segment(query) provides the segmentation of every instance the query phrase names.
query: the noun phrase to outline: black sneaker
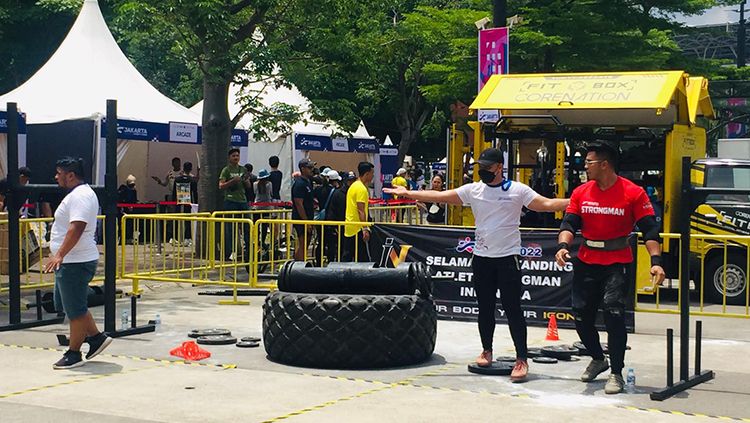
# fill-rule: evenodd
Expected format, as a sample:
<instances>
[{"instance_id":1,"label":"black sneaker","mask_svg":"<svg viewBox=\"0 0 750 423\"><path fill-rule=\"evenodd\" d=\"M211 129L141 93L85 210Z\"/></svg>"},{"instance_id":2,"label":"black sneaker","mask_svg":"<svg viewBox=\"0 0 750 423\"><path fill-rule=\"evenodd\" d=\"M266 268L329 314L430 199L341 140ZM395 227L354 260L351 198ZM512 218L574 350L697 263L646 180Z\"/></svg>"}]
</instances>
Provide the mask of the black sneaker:
<instances>
[{"instance_id":1,"label":"black sneaker","mask_svg":"<svg viewBox=\"0 0 750 423\"><path fill-rule=\"evenodd\" d=\"M74 368L79 367L85 364L80 351L73 351L69 350L64 353L62 358L53 364L53 369L70 369Z\"/></svg>"},{"instance_id":2,"label":"black sneaker","mask_svg":"<svg viewBox=\"0 0 750 423\"><path fill-rule=\"evenodd\" d=\"M86 360L90 360L103 351L107 348L112 341L112 338L108 336L105 333L101 332L99 334L92 337L87 337L86 341L89 345L89 350L86 356Z\"/></svg>"}]
</instances>

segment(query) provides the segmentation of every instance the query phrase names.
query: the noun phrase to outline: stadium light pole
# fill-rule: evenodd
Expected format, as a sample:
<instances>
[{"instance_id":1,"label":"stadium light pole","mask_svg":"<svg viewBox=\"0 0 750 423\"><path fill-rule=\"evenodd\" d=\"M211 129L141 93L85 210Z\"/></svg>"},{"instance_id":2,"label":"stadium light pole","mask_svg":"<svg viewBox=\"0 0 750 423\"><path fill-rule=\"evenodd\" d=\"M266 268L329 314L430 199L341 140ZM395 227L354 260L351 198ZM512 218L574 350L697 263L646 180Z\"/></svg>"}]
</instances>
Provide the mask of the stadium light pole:
<instances>
[{"instance_id":1,"label":"stadium light pole","mask_svg":"<svg viewBox=\"0 0 750 423\"><path fill-rule=\"evenodd\" d=\"M737 68L746 66L746 42L745 27L746 23L745 16L744 12L745 12L746 1L742 1L739 11L740 17L738 24L737 39Z\"/></svg>"},{"instance_id":2,"label":"stadium light pole","mask_svg":"<svg viewBox=\"0 0 750 423\"><path fill-rule=\"evenodd\" d=\"M507 0L494 0L493 15L493 26L496 28L505 27L507 18Z\"/></svg>"}]
</instances>

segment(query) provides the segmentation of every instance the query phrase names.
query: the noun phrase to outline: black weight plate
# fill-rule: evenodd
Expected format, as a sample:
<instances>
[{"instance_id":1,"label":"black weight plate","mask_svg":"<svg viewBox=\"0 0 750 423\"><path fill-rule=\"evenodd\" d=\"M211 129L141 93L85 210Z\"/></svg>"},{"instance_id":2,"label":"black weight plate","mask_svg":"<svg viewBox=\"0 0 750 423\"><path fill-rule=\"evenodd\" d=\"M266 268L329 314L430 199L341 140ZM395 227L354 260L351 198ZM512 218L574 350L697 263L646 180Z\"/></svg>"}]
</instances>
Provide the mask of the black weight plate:
<instances>
[{"instance_id":1,"label":"black weight plate","mask_svg":"<svg viewBox=\"0 0 750 423\"><path fill-rule=\"evenodd\" d=\"M529 358L540 357L542 356L542 352L541 348L531 347L533 348L528 348L527 353L527 355Z\"/></svg>"},{"instance_id":2,"label":"black weight plate","mask_svg":"<svg viewBox=\"0 0 750 423\"><path fill-rule=\"evenodd\" d=\"M506 376L511 374L514 365L504 362L496 362L491 363L491 365L487 367L479 367L476 363L472 363L468 365L468 371L472 373L483 375L487 375Z\"/></svg>"},{"instance_id":3,"label":"black weight plate","mask_svg":"<svg viewBox=\"0 0 750 423\"><path fill-rule=\"evenodd\" d=\"M192 338L196 338L204 336L231 336L231 332L227 329L215 328L211 328L209 329L195 329L188 333L188 336Z\"/></svg>"},{"instance_id":4,"label":"black weight plate","mask_svg":"<svg viewBox=\"0 0 750 423\"><path fill-rule=\"evenodd\" d=\"M516 357L510 356L500 356L495 359L495 361L500 362L502 362L515 363L516 359Z\"/></svg>"},{"instance_id":5,"label":"black weight plate","mask_svg":"<svg viewBox=\"0 0 750 423\"><path fill-rule=\"evenodd\" d=\"M579 350L578 355L583 356L588 356L589 354L587 349L583 343L579 341L577 341L573 343L573 347L577 348Z\"/></svg>"},{"instance_id":6,"label":"black weight plate","mask_svg":"<svg viewBox=\"0 0 750 423\"><path fill-rule=\"evenodd\" d=\"M249 337L243 337L239 340L245 342L254 342L256 343L261 341L261 338L257 337L253 337L251 336Z\"/></svg>"},{"instance_id":7,"label":"black weight plate","mask_svg":"<svg viewBox=\"0 0 750 423\"><path fill-rule=\"evenodd\" d=\"M202 336L197 338L197 344L214 345L222 345L235 344L237 341L237 339L231 336L221 335L223 336Z\"/></svg>"},{"instance_id":8,"label":"black weight plate","mask_svg":"<svg viewBox=\"0 0 750 423\"><path fill-rule=\"evenodd\" d=\"M549 357L545 357L539 356L541 357L536 357L532 358L532 361L536 363L545 364L554 364L559 362L556 358Z\"/></svg>"},{"instance_id":9,"label":"black weight plate","mask_svg":"<svg viewBox=\"0 0 750 423\"><path fill-rule=\"evenodd\" d=\"M578 349L569 345L556 345L552 346L546 346L542 348L542 352L543 356L555 358L559 360L569 361L573 355L578 353Z\"/></svg>"},{"instance_id":10,"label":"black weight plate","mask_svg":"<svg viewBox=\"0 0 750 423\"><path fill-rule=\"evenodd\" d=\"M242 348L254 348L260 346L259 342L245 341L241 340L235 344L237 345L235 346Z\"/></svg>"}]
</instances>

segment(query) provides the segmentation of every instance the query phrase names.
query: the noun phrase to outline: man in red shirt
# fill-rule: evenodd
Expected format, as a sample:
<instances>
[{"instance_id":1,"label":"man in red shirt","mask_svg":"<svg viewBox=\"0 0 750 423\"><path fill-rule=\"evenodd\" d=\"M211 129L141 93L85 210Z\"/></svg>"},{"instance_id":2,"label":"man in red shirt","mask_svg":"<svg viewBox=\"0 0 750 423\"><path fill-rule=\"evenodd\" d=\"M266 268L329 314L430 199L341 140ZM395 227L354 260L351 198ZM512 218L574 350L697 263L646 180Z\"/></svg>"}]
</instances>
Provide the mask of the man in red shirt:
<instances>
[{"instance_id":1,"label":"man in red shirt","mask_svg":"<svg viewBox=\"0 0 750 423\"><path fill-rule=\"evenodd\" d=\"M616 171L617 149L606 142L596 142L589 146L585 162L588 181L574 190L560 229L556 259L560 266L571 259L568 249L578 229L584 240L574 264L572 295L572 306L575 317L576 329L581 340L593 358L580 379L585 382L590 382L610 367L603 353L595 323L597 312L601 304L608 336L608 343L611 362L611 373L605 387L606 394L615 394L623 391L624 383L622 375L627 338L624 316L628 285L624 277L626 267L634 260L628 239L636 224L646 240L646 247L651 257L651 274L654 285L662 282L665 276L661 263L659 231L652 206L644 190L630 181L617 175Z\"/></svg>"}]
</instances>

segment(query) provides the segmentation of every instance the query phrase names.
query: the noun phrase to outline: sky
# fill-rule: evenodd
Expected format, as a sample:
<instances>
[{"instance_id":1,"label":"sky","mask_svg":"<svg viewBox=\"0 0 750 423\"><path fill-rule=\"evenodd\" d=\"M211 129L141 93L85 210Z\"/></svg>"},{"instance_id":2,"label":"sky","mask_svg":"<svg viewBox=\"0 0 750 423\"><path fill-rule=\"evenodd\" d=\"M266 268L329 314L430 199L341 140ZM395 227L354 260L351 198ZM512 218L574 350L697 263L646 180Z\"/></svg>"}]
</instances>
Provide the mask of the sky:
<instances>
[{"instance_id":1,"label":"sky","mask_svg":"<svg viewBox=\"0 0 750 423\"><path fill-rule=\"evenodd\" d=\"M712 8L702 15L698 16L684 16L680 15L676 16L676 21L684 23L688 26L695 26L712 25L728 23L736 23L739 19L739 6L735 5L736 6L722 6ZM750 13L746 13L747 18L750 18Z\"/></svg>"}]
</instances>

